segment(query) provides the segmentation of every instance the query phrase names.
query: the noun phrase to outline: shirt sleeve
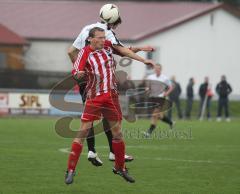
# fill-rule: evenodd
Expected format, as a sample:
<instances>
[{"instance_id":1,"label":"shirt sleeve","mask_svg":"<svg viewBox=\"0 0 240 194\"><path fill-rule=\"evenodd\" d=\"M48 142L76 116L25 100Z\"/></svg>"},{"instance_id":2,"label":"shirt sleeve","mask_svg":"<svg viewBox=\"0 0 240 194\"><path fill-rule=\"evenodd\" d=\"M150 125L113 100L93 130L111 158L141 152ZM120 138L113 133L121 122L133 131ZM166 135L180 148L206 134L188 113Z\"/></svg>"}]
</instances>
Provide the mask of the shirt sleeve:
<instances>
[{"instance_id":1,"label":"shirt sleeve","mask_svg":"<svg viewBox=\"0 0 240 194\"><path fill-rule=\"evenodd\" d=\"M86 41L89 35L89 31L88 28L85 27L80 33L76 39L73 44L74 47L80 50L81 49L85 47L86 45Z\"/></svg>"},{"instance_id":2,"label":"shirt sleeve","mask_svg":"<svg viewBox=\"0 0 240 194\"><path fill-rule=\"evenodd\" d=\"M152 80L152 74L151 74L147 76L146 79L147 80Z\"/></svg>"},{"instance_id":3,"label":"shirt sleeve","mask_svg":"<svg viewBox=\"0 0 240 194\"><path fill-rule=\"evenodd\" d=\"M108 30L107 32L106 39L112 43L112 45L117 45L124 46L118 39L115 34L112 30Z\"/></svg>"},{"instance_id":4,"label":"shirt sleeve","mask_svg":"<svg viewBox=\"0 0 240 194\"><path fill-rule=\"evenodd\" d=\"M165 79L165 83L168 87L173 86L173 84L171 80L167 77Z\"/></svg>"},{"instance_id":5,"label":"shirt sleeve","mask_svg":"<svg viewBox=\"0 0 240 194\"><path fill-rule=\"evenodd\" d=\"M73 75L74 75L78 73L80 71L84 71L87 61L88 55L87 56L87 51L85 49L81 49L78 54L78 56L76 60L73 64L72 76Z\"/></svg>"},{"instance_id":6,"label":"shirt sleeve","mask_svg":"<svg viewBox=\"0 0 240 194\"><path fill-rule=\"evenodd\" d=\"M111 41L107 40L105 42L105 46L110 47L112 49L113 53L114 54L118 55L122 57L123 55L116 50L113 46Z\"/></svg>"}]
</instances>

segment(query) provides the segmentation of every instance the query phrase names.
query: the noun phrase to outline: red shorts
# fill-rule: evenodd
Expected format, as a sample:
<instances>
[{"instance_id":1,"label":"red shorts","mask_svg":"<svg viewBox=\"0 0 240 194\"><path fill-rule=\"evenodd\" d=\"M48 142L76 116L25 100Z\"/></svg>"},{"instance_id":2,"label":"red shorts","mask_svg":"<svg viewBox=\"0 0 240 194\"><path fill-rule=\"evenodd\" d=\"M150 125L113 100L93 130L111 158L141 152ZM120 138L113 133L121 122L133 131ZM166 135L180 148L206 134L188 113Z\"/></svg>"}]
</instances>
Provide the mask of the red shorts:
<instances>
[{"instance_id":1,"label":"red shorts","mask_svg":"<svg viewBox=\"0 0 240 194\"><path fill-rule=\"evenodd\" d=\"M111 121L118 121L122 120L122 114L118 98L118 94L114 91L110 91L112 92L105 93L101 95L95 97L91 99L87 99L85 103L85 106L82 115L81 120L84 121L92 121L99 120L103 117L108 120Z\"/></svg>"}]
</instances>

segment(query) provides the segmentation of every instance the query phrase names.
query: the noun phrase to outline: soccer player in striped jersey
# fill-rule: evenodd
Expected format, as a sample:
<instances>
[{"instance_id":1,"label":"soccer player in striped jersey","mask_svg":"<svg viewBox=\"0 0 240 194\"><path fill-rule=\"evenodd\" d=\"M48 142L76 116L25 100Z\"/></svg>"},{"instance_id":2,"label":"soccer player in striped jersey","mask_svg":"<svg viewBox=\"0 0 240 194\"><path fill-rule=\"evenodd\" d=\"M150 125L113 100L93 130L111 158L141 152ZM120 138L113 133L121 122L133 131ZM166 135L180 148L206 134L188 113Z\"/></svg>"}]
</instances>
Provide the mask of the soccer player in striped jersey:
<instances>
[{"instance_id":1,"label":"soccer player in striped jersey","mask_svg":"<svg viewBox=\"0 0 240 194\"><path fill-rule=\"evenodd\" d=\"M114 45L122 46L128 52L128 48L124 47L124 46L118 39L112 29L116 29L121 23L121 19L120 14L116 21L113 21L113 23L109 23L109 21L107 21L100 17L101 18L101 22L97 22L97 23L85 26L80 33L76 39L73 44L69 49L68 54L72 62L74 63L80 50L88 44L88 40L89 32L92 28L97 27L99 27L105 30L106 39L108 40ZM97 154L95 146L95 145L94 131L92 127L89 131L89 132L87 140L88 150L88 160L92 162L93 165L98 166L102 166L102 162L103 163ZM112 133L110 129L109 131L109 125L106 120L106 119L103 118L102 123L103 121L103 127L108 140L110 151L109 156L109 160L114 161L115 157L114 152L112 146ZM153 51L154 49L152 47L148 46L143 46L145 47L130 47L129 49L134 52L142 51L149 52ZM86 97L85 96L85 88L86 84L82 83L79 87L83 102L85 102ZM133 156L125 155L125 161L129 162L133 160ZM105 5L101 6L104 7ZM114 7L116 7L115 4Z\"/></svg>"},{"instance_id":2,"label":"soccer player in striped jersey","mask_svg":"<svg viewBox=\"0 0 240 194\"><path fill-rule=\"evenodd\" d=\"M86 78L87 84L86 88L87 96L83 113L81 119L81 126L77 136L73 141L70 154L69 155L67 172L65 176L65 184L71 184L75 173L75 169L82 151L84 138L86 138L89 130L92 126L94 121L99 120L103 117L108 121L113 136L112 145L115 156L115 164L113 170L114 173L120 175L127 181L134 184L135 180L128 173L128 171L125 165L125 144L123 140L123 136L121 130L121 126L122 114L118 98L117 83L115 72L116 65L114 61L113 54L116 51L124 56L128 56L145 64L153 67L156 65L153 61L145 59L137 55L133 52L126 51L124 47L116 45L112 45L111 41L106 41L105 33L104 29L98 27L92 28L89 33L89 38L90 44L82 49L80 51L76 60L73 65L72 75L77 79Z\"/></svg>"}]
</instances>

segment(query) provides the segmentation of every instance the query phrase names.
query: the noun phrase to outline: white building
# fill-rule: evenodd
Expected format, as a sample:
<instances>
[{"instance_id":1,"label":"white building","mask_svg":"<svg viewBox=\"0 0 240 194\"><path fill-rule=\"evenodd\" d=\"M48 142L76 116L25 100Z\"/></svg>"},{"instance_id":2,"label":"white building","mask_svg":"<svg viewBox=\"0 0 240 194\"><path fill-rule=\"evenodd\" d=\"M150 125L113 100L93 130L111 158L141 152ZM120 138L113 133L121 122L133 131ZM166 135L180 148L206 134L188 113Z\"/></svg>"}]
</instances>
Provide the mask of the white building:
<instances>
[{"instance_id":1,"label":"white building","mask_svg":"<svg viewBox=\"0 0 240 194\"><path fill-rule=\"evenodd\" d=\"M226 75L233 88L233 95L240 95L240 88L238 84L240 81L239 73L240 69L240 60L239 56L240 50L240 19L223 9L217 9L172 28L163 32L158 33L146 39L138 41L135 45L151 45L157 48L156 54L153 54L153 59L164 65L164 73L170 76L175 75L180 83L182 83L184 89L190 77L194 77L196 81L195 93L197 90L199 85L203 80L205 76L209 76L214 91L216 85L219 81L222 74ZM138 79L144 76L146 72L146 68L134 62L131 68L131 72L132 79Z\"/></svg>"},{"instance_id":2,"label":"white building","mask_svg":"<svg viewBox=\"0 0 240 194\"><path fill-rule=\"evenodd\" d=\"M187 83L190 77L194 77L196 81L195 92L197 93L199 84L202 83L205 76L209 76L214 90L217 83L220 79L221 74L225 74L233 89L233 96L240 96L240 88L238 84L240 80L238 73L240 70L240 60L238 55L240 50L240 22L238 13L222 4L217 3L213 4L207 3L165 3L153 2L149 3L145 2L117 2L120 9L123 22L116 32L121 40L127 45L150 45L156 47L156 52L152 54L152 58L163 65L163 69L164 73L170 76L175 75L179 83L180 81L184 94ZM102 2L69 2L67 1L53 2L34 1L36 2L17 1L12 1L8 2L0 1L0 22L29 40L31 45L25 55L26 69L54 71L71 71L71 64L67 54L67 49L78 34L83 26L97 21L99 8L102 6ZM132 79L142 79L147 72L146 66L134 61L126 70ZM146 54L141 53L142 57Z\"/></svg>"}]
</instances>

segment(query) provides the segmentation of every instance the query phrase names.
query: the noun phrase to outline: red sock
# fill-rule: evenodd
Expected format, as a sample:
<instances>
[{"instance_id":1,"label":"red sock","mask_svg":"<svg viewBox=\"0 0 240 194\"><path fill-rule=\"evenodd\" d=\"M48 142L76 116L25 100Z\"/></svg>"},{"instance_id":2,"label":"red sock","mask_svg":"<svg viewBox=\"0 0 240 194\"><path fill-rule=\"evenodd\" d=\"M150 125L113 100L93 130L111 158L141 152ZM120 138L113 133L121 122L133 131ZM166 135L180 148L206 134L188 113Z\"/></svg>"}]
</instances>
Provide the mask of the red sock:
<instances>
[{"instance_id":1,"label":"red sock","mask_svg":"<svg viewBox=\"0 0 240 194\"><path fill-rule=\"evenodd\" d=\"M73 170L74 172L79 159L79 157L82 151L83 145L76 142L73 142L72 145L71 153L70 153L68 161L68 170Z\"/></svg>"},{"instance_id":2,"label":"red sock","mask_svg":"<svg viewBox=\"0 0 240 194\"><path fill-rule=\"evenodd\" d=\"M115 168L118 169L124 169L125 167L125 144L123 140L112 140L112 145L115 156Z\"/></svg>"}]
</instances>

